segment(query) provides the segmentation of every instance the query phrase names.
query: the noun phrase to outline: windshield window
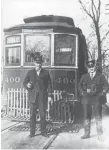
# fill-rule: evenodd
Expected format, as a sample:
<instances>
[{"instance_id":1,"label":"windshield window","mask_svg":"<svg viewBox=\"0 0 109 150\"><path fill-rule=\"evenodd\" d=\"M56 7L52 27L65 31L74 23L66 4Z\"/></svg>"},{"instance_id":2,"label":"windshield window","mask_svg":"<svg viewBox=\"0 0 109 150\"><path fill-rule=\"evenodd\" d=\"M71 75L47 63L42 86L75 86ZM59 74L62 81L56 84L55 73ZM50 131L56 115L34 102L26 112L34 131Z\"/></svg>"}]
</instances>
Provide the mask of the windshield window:
<instances>
[{"instance_id":1,"label":"windshield window","mask_svg":"<svg viewBox=\"0 0 109 150\"><path fill-rule=\"evenodd\" d=\"M42 54L43 58L43 65L46 66L50 65L51 60L50 59L51 55L50 50L50 36L48 35L25 35L25 61L27 65L30 64L32 64L33 61L31 57L31 53L36 52L40 52Z\"/></svg>"},{"instance_id":2,"label":"windshield window","mask_svg":"<svg viewBox=\"0 0 109 150\"><path fill-rule=\"evenodd\" d=\"M60 66L64 65L66 66L70 66L68 65L73 66L77 65L76 64L76 37L75 35L61 34L57 34L55 35L55 39L54 48L55 46L54 55L54 64Z\"/></svg>"}]
</instances>

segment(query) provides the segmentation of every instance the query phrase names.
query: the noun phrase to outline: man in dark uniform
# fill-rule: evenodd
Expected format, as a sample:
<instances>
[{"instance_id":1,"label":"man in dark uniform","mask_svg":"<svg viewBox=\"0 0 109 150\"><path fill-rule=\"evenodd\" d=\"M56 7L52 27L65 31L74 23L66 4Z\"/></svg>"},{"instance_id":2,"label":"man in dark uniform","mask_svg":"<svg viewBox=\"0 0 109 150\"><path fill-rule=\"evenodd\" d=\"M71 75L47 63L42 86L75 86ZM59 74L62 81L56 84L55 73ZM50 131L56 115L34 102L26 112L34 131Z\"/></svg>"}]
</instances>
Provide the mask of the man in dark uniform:
<instances>
[{"instance_id":1,"label":"man in dark uniform","mask_svg":"<svg viewBox=\"0 0 109 150\"><path fill-rule=\"evenodd\" d=\"M32 56L34 61L35 68L29 70L24 80L24 86L28 91L28 97L30 104L30 133L29 137L34 137L35 135L36 119L37 109L39 109L40 118L40 122L41 134L45 136L46 134L46 112L48 96L48 90L50 94L49 95L51 98L52 94L52 88L50 76L48 71L43 69L42 66L42 61L43 61L42 57L39 52L35 52Z\"/></svg>"},{"instance_id":2,"label":"man in dark uniform","mask_svg":"<svg viewBox=\"0 0 109 150\"><path fill-rule=\"evenodd\" d=\"M97 73L97 67L95 63L95 60L91 60L86 63L86 64L88 71L88 73L84 74L81 79L79 85L79 89L81 97L81 101L83 105L84 117L84 126L85 134L80 138L85 139L90 137L90 127L91 123L92 107L94 112L96 122L96 126L98 137L100 140L103 139L102 122L102 103L100 101L101 98L106 98L106 94L109 88L109 86L107 80L106 80L104 75L100 73Z\"/></svg>"}]
</instances>

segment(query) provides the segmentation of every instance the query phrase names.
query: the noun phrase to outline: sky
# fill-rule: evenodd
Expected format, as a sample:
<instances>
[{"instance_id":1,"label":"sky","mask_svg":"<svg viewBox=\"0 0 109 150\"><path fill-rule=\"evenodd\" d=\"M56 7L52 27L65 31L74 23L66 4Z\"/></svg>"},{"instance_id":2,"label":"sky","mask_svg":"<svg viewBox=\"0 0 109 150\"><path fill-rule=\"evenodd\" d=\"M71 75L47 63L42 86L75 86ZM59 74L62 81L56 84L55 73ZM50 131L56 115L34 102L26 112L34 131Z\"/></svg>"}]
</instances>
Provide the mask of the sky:
<instances>
[{"instance_id":1,"label":"sky","mask_svg":"<svg viewBox=\"0 0 109 150\"><path fill-rule=\"evenodd\" d=\"M81 12L80 6L77 0L2 0L2 29L10 27L15 25L24 23L23 20L23 18L32 16L45 15L54 15L67 16L73 18L76 26L81 28L85 28L84 27L83 19L84 20L86 21L86 17L84 17L84 16ZM84 34L87 34L87 30L88 24L89 24L90 27L90 21L87 22L86 31L85 29L86 33Z\"/></svg>"},{"instance_id":2,"label":"sky","mask_svg":"<svg viewBox=\"0 0 109 150\"><path fill-rule=\"evenodd\" d=\"M86 38L88 37L91 32L91 22L93 21L82 12L80 5L78 2L78 0L1 0L1 28L2 38L3 36L3 30L4 28L8 28L19 24L23 24L24 23L23 20L24 18L29 17L41 15L52 15L67 16L73 18L74 22L76 26L77 27L81 28L82 31ZM104 15L106 16L103 16L103 23L104 21L104 20L108 20L109 23L109 17L108 15ZM109 0L102 0L102 4L107 3L109 2ZM104 10L104 6L102 10L103 12ZM99 0L95 0L97 1Z\"/></svg>"}]
</instances>

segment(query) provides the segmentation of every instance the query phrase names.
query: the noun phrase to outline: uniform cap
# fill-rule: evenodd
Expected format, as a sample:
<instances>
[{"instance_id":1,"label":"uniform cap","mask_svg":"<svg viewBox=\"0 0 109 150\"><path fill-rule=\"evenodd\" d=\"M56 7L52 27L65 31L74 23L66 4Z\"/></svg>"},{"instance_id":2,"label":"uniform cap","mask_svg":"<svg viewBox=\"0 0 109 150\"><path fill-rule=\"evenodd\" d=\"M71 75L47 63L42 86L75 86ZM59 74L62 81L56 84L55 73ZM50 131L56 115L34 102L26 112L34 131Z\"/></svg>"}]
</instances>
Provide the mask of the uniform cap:
<instances>
[{"instance_id":1,"label":"uniform cap","mask_svg":"<svg viewBox=\"0 0 109 150\"><path fill-rule=\"evenodd\" d=\"M90 60L86 62L87 67L90 68L95 66L95 60L93 59L94 60Z\"/></svg>"}]
</instances>

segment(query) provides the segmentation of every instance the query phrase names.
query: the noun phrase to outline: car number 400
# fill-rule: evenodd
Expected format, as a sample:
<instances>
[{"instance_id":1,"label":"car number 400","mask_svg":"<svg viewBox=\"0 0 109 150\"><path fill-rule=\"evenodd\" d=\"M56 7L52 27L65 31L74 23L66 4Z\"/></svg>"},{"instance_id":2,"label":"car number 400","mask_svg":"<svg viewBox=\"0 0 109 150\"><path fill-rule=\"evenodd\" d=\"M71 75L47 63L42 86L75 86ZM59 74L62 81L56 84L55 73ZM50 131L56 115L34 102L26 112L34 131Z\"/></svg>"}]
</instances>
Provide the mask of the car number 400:
<instances>
[{"instance_id":1,"label":"car number 400","mask_svg":"<svg viewBox=\"0 0 109 150\"><path fill-rule=\"evenodd\" d=\"M12 83L16 82L16 83L20 82L20 78L18 77L13 78L15 77L9 77L11 78L5 78L5 82L8 83Z\"/></svg>"}]
</instances>

